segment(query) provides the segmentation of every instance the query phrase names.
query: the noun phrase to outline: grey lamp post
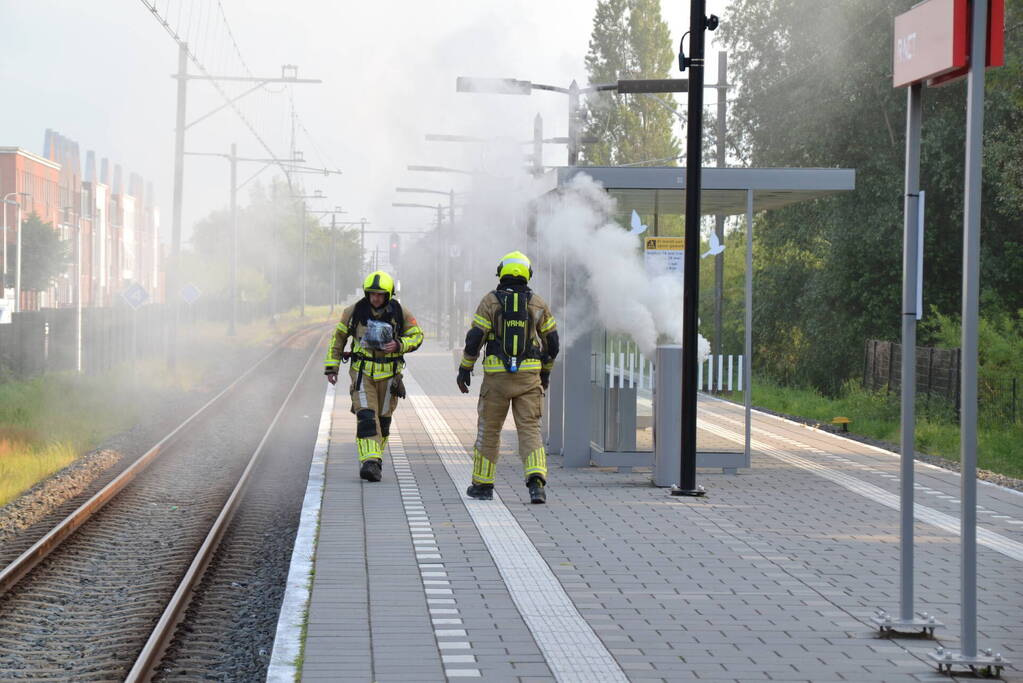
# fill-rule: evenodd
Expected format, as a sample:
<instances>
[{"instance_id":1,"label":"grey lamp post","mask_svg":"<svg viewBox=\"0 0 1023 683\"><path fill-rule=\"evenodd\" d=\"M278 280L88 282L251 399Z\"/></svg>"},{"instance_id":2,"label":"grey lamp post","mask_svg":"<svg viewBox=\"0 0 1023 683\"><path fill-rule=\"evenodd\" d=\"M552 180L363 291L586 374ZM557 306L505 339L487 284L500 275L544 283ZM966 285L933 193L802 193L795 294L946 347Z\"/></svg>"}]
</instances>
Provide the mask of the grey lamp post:
<instances>
[{"instance_id":1,"label":"grey lamp post","mask_svg":"<svg viewBox=\"0 0 1023 683\"><path fill-rule=\"evenodd\" d=\"M21 283L22 261L22 235L23 231L22 220L22 206L20 202L17 202L16 250L15 289L15 312L21 312ZM17 194L23 197L30 197L31 193L18 192Z\"/></svg>"},{"instance_id":2,"label":"grey lamp post","mask_svg":"<svg viewBox=\"0 0 1023 683\"><path fill-rule=\"evenodd\" d=\"M688 79L661 79L619 80L614 83L592 85L580 88L574 79L568 88L514 79L458 77L456 83L456 92L521 95L529 95L534 90L542 90L562 93L568 95L568 136L566 140L557 139L553 140L568 142L568 166L576 166L578 162L578 153L581 140L579 134L579 97L583 94L604 91L616 91L621 94L633 94L687 92L688 88Z\"/></svg>"},{"instance_id":3,"label":"grey lamp post","mask_svg":"<svg viewBox=\"0 0 1023 683\"><path fill-rule=\"evenodd\" d=\"M444 283L447 278L446 269L442 266L437 272L438 275L436 284L437 296L436 308L437 314L437 325L439 330L443 324L443 319L446 312L447 297L444 296ZM391 206L401 208L423 208L437 211L436 212L438 238L442 239L441 234L441 229L443 222L443 213L445 208L442 204L432 205L419 203L399 202L394 202ZM440 251L445 255L447 252L447 243L445 239L441 245ZM442 263L446 262L446 257L441 258Z\"/></svg>"},{"instance_id":4,"label":"grey lamp post","mask_svg":"<svg viewBox=\"0 0 1023 683\"><path fill-rule=\"evenodd\" d=\"M307 234L306 217L306 199L324 199L327 197L319 190L315 190L312 195L292 195L296 199L301 199L301 233L300 272L300 285L301 289L300 302L300 317L305 317L306 295L307 280L306 275L306 238Z\"/></svg>"},{"instance_id":5,"label":"grey lamp post","mask_svg":"<svg viewBox=\"0 0 1023 683\"><path fill-rule=\"evenodd\" d=\"M445 252L442 259L444 270L443 281L447 283L446 287L451 288L453 273L453 268L451 263L452 255L450 248L454 230L455 194L454 189L446 191L423 188L397 187L395 191L401 193L420 193L444 195L449 198L448 215L449 219L448 226L448 235L444 243ZM450 308L448 332L448 343L449 349L454 347L457 334L456 310L458 298L456 289L452 297L443 296L445 308Z\"/></svg>"},{"instance_id":6,"label":"grey lamp post","mask_svg":"<svg viewBox=\"0 0 1023 683\"><path fill-rule=\"evenodd\" d=\"M11 205L20 206L18 202L9 198L19 195L18 191L6 194L3 198L3 238L2 242L3 252L2 261L3 283L0 288L6 288L6 281L8 269L7 242L7 205Z\"/></svg>"}]
</instances>

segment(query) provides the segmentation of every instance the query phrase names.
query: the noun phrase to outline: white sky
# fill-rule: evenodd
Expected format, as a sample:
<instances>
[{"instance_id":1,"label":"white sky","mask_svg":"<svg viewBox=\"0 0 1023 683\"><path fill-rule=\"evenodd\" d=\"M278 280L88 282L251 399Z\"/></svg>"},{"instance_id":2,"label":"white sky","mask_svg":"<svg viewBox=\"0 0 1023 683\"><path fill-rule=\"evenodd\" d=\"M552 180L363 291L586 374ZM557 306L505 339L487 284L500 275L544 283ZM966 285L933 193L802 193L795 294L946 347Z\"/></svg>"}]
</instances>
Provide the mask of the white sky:
<instances>
[{"instance_id":1,"label":"white sky","mask_svg":"<svg viewBox=\"0 0 1023 683\"><path fill-rule=\"evenodd\" d=\"M249 68L257 75L279 74L281 63L298 64L300 77L323 79L323 84L294 86L296 109L316 145L300 131L297 145L310 165L341 168L344 176L303 176L306 194L320 189L328 198L314 203L317 209L345 208L347 219L367 218L375 229L420 229L434 216L429 210L392 208L391 201L434 203L438 197L396 194L396 185L458 190L464 181L457 175L408 172L408 163L471 167L477 160L471 145L424 141L425 133L501 135L524 140L531 138L533 115L543 115L546 137L567 135L566 96L538 91L528 97L458 94L454 90L456 76L507 77L565 86L574 78L585 85L585 60L595 0L453 0L369 2L342 0L221 0ZM90 148L155 183L165 242L170 235L175 94L176 44L139 0L0 0L0 146L19 146L41 154L45 128L52 128L77 141L83 154ZM195 220L228 203L228 166L223 160L191 157L185 163L184 234L188 235ZM225 111L189 130L185 149L204 152L225 151L236 141L241 155L261 157L266 154L232 113ZM288 155L287 94L254 96L247 104L267 142L280 157ZM189 121L221 103L209 84L193 81L189 86ZM661 8L676 44L689 25L689 2L671 0ZM567 153L563 145L546 145L545 163L564 164ZM717 46L709 34L707 81L715 81ZM729 0L708 0L708 12L722 16ZM240 165L239 182L260 167ZM271 170L259 178L268 182Z\"/></svg>"}]
</instances>

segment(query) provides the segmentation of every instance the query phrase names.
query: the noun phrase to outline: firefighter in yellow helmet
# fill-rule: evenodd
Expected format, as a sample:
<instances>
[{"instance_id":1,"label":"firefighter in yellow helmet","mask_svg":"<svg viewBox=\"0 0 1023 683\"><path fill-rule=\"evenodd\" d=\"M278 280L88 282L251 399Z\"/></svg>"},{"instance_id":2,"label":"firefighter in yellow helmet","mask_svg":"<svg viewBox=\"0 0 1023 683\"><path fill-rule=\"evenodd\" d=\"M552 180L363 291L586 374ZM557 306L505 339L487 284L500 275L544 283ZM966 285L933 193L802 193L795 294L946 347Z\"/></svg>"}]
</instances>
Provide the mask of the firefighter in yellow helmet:
<instances>
[{"instance_id":1,"label":"firefighter in yellow helmet","mask_svg":"<svg viewBox=\"0 0 1023 683\"><path fill-rule=\"evenodd\" d=\"M544 392L559 349L556 321L545 301L527 287L532 274L531 262L523 253L516 251L505 255L498 264L499 286L481 299L468 334L456 383L463 393L468 393L472 370L482 350L484 374L478 404L478 431L474 449L472 482L467 491L470 498L492 500L501 431L510 406L516 426L520 456L531 501L535 504L546 503L546 454L541 437L541 421Z\"/></svg>"},{"instance_id":2,"label":"firefighter in yellow helmet","mask_svg":"<svg viewBox=\"0 0 1023 683\"><path fill-rule=\"evenodd\" d=\"M371 482L380 482L382 454L388 439L392 417L399 398L404 398L405 392L401 374L404 367L404 355L418 349L423 341L423 333L412 313L394 298L394 279L384 271L374 271L363 282L365 297L345 309L335 330L325 363L325 373L330 384L336 384L340 363L350 361L352 413L357 417L357 443L361 478ZM351 352L344 349L350 338L352 342Z\"/></svg>"}]
</instances>

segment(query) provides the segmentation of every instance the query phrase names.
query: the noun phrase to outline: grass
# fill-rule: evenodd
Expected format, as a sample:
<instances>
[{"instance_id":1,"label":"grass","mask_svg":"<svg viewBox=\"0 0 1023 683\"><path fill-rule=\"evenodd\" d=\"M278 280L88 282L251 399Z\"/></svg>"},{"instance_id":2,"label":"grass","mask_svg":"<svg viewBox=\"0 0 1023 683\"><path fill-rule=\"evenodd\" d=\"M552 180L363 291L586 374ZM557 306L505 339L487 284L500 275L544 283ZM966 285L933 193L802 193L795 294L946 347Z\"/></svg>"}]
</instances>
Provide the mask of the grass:
<instances>
[{"instance_id":1,"label":"grass","mask_svg":"<svg viewBox=\"0 0 1023 683\"><path fill-rule=\"evenodd\" d=\"M0 506L5 504L38 482L74 461L79 454L95 447L110 435L128 428L136 418L137 401L121 389L112 376L84 377L71 374L63 374L0 384Z\"/></svg>"},{"instance_id":2,"label":"grass","mask_svg":"<svg viewBox=\"0 0 1023 683\"><path fill-rule=\"evenodd\" d=\"M228 337L224 323L201 323L183 330L180 358L173 372L168 372L164 358L150 357L96 376L80 376L73 373L59 373L23 380L0 382L0 506L4 505L37 483L71 463L80 455L96 447L115 434L127 429L144 415L160 409L161 400L173 393L197 391L207 383L215 366L225 363L236 364L238 350L269 346L283 336L311 323L328 321L329 307L307 307L305 318L299 317L297 309L281 315L275 323L263 318L239 327L236 337Z\"/></svg>"},{"instance_id":3,"label":"grass","mask_svg":"<svg viewBox=\"0 0 1023 683\"><path fill-rule=\"evenodd\" d=\"M28 449L21 441L0 440L0 505L5 504L36 483L73 462L79 456L67 443L61 442L47 444L37 449Z\"/></svg>"},{"instance_id":4,"label":"grass","mask_svg":"<svg viewBox=\"0 0 1023 683\"><path fill-rule=\"evenodd\" d=\"M841 396L834 398L826 397L812 389L785 387L767 380L753 382L752 401L754 406L784 414L827 423L837 416L850 417L849 431L862 436L898 444L900 439L900 408L898 395L868 392L852 384L847 385ZM1010 423L985 415L982 409L978 427L978 467L1010 477L1023 479L1023 425ZM960 431L951 409L919 398L917 408L916 451L959 461ZM731 400L742 401L741 394L734 394Z\"/></svg>"}]
</instances>

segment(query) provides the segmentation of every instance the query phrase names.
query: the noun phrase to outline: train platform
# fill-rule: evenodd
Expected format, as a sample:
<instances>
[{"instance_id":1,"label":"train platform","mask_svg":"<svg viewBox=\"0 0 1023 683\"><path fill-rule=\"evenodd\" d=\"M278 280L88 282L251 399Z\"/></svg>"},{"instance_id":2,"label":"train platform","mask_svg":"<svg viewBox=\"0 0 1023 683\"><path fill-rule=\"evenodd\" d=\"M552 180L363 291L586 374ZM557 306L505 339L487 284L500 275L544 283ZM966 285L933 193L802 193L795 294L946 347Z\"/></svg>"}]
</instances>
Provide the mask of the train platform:
<instances>
[{"instance_id":1,"label":"train platform","mask_svg":"<svg viewBox=\"0 0 1023 683\"><path fill-rule=\"evenodd\" d=\"M478 374L468 397L458 393L451 353L429 343L410 358L406 381L409 397L397 410L381 483L360 481L346 382L326 395L303 514L268 677L271 681L440 681L465 678L501 681L947 681L926 656L938 646L959 647L959 475L930 465L917 464L916 606L946 625L935 638L879 636L871 620L877 607L898 611L898 457L891 453L761 413L754 413L752 467L735 475L700 471L699 480L709 490L705 499L675 498L649 484L650 473L602 468L566 469L551 455L548 505L529 505L515 448L513 423L505 424L494 501L474 501L463 496L470 477ZM978 643L1016 664L1002 672L1005 680L1023 679L1023 494L980 482L978 550ZM742 440L741 409L709 400L701 406L702 426L723 439Z\"/></svg>"}]
</instances>

